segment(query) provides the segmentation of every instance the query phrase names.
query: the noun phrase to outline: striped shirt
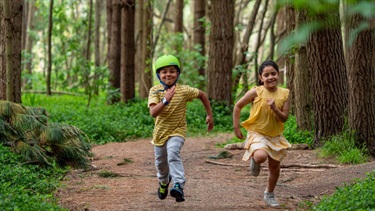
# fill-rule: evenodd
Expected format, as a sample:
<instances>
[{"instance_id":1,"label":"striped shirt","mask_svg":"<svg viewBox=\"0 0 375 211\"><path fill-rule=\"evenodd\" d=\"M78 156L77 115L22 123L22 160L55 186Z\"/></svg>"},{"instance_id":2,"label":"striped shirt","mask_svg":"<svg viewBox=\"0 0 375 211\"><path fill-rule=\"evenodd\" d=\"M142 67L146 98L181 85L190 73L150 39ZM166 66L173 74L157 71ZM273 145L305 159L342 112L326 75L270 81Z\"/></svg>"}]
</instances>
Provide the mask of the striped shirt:
<instances>
[{"instance_id":1,"label":"striped shirt","mask_svg":"<svg viewBox=\"0 0 375 211\"><path fill-rule=\"evenodd\" d=\"M170 137L175 136L179 136L185 139L186 135L187 126L186 119L186 104L199 96L199 90L195 88L185 85L176 84L175 92L173 98L169 103L163 110L155 119L155 125L153 133L153 140L150 142L156 146L162 146ZM148 107L153 104L158 104L165 95L165 92L161 92L155 93L156 91L164 89L162 88L164 87L160 84L151 88L149 94L148 103Z\"/></svg>"}]
</instances>

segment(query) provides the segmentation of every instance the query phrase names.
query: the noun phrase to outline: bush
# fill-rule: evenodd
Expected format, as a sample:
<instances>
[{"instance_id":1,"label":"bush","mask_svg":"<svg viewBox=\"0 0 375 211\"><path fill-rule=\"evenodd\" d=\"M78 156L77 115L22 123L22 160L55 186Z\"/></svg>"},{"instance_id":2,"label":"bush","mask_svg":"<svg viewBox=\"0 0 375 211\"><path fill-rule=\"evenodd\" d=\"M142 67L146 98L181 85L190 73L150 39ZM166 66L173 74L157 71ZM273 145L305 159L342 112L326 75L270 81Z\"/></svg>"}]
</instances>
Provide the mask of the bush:
<instances>
[{"instance_id":1,"label":"bush","mask_svg":"<svg viewBox=\"0 0 375 211\"><path fill-rule=\"evenodd\" d=\"M34 165L21 164L22 159L21 156L15 154L9 151L9 148L0 145L0 167L1 171L0 182L0 203L2 210L65 210L57 205L57 202L52 193L55 191L59 184L59 183L66 171L55 166L48 168L44 168Z\"/></svg>"},{"instance_id":2,"label":"bush","mask_svg":"<svg viewBox=\"0 0 375 211\"><path fill-rule=\"evenodd\" d=\"M338 188L336 192L331 196L327 196L322 199L319 204L313 207L313 210L323 211L338 210L368 210L375 208L375 171L368 173L364 180L357 180L351 184L347 184L343 186L345 187Z\"/></svg>"}]
</instances>

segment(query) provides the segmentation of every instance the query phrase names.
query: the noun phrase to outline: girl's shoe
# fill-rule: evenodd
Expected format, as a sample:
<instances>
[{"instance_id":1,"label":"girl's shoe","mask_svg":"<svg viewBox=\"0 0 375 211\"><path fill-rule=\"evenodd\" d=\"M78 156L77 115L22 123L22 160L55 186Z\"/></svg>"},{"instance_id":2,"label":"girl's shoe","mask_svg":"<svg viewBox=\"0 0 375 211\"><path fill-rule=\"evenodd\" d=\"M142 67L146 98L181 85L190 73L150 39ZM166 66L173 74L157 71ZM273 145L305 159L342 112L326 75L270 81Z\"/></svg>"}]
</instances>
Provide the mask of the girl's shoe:
<instances>
[{"instance_id":1,"label":"girl's shoe","mask_svg":"<svg viewBox=\"0 0 375 211\"><path fill-rule=\"evenodd\" d=\"M184 193L182 188L181 187L179 183L176 183L173 188L172 187L170 193L172 197L176 198L176 202L181 202L185 201L184 197Z\"/></svg>"},{"instance_id":2,"label":"girl's shoe","mask_svg":"<svg viewBox=\"0 0 375 211\"><path fill-rule=\"evenodd\" d=\"M267 204L272 207L278 207L279 205L279 204L276 200L275 196L273 192L271 193L269 193L265 191L264 194L264 199Z\"/></svg>"},{"instance_id":3,"label":"girl's shoe","mask_svg":"<svg viewBox=\"0 0 375 211\"><path fill-rule=\"evenodd\" d=\"M252 156L250 163L250 167L251 175L254 176L258 176L260 172L260 164L255 162Z\"/></svg>"}]
</instances>

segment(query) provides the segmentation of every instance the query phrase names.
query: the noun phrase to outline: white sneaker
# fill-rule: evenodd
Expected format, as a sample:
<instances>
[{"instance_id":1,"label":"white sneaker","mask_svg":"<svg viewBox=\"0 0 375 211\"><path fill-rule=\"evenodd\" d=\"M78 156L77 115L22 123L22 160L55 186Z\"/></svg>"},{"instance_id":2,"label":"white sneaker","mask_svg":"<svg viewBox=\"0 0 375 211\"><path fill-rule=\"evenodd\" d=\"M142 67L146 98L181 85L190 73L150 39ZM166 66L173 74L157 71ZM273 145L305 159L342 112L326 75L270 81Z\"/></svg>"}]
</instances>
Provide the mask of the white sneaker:
<instances>
[{"instance_id":1,"label":"white sneaker","mask_svg":"<svg viewBox=\"0 0 375 211\"><path fill-rule=\"evenodd\" d=\"M276 200L275 196L273 192L272 193L264 192L264 199L267 204L272 207L276 207L280 205L279 204Z\"/></svg>"},{"instance_id":2,"label":"white sneaker","mask_svg":"<svg viewBox=\"0 0 375 211\"><path fill-rule=\"evenodd\" d=\"M251 175L254 176L258 176L260 172L260 164L255 162L252 156L250 163L250 167Z\"/></svg>"}]
</instances>

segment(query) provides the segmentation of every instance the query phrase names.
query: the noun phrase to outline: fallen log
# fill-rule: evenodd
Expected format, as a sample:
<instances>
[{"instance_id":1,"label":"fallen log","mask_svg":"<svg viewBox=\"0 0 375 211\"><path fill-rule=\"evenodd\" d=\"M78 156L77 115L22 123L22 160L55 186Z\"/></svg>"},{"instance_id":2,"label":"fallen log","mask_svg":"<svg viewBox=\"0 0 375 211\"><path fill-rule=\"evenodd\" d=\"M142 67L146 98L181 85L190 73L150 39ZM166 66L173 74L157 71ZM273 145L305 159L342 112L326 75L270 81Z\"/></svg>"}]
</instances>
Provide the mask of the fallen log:
<instances>
[{"instance_id":1,"label":"fallen log","mask_svg":"<svg viewBox=\"0 0 375 211\"><path fill-rule=\"evenodd\" d=\"M281 164L280 168L307 168L311 169L326 168L324 169L332 168L336 168L341 167L340 165L326 164L312 165L314 164ZM206 160L206 163L208 163L216 165L230 166L243 167L250 167L247 165L239 164L235 164L225 163L208 160Z\"/></svg>"}]
</instances>

